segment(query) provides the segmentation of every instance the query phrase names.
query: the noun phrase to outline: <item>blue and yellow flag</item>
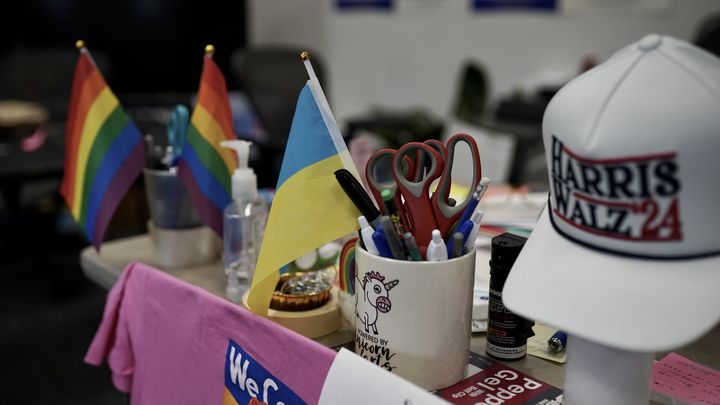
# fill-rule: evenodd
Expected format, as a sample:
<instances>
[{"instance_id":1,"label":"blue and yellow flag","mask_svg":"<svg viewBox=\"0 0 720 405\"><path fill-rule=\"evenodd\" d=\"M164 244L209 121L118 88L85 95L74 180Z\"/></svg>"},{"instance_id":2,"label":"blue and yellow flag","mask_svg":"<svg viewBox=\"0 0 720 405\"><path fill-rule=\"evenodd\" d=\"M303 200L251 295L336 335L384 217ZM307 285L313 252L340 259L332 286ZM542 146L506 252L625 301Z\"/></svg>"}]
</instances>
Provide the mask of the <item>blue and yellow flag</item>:
<instances>
[{"instance_id":1,"label":"blue and yellow flag","mask_svg":"<svg viewBox=\"0 0 720 405\"><path fill-rule=\"evenodd\" d=\"M311 78L300 93L273 201L248 299L248 305L253 312L260 314L267 313L272 294L279 279L279 269L299 257L331 241L339 238L356 230L359 212L340 187L334 175L335 170L344 168L359 177L317 79Z\"/></svg>"}]
</instances>

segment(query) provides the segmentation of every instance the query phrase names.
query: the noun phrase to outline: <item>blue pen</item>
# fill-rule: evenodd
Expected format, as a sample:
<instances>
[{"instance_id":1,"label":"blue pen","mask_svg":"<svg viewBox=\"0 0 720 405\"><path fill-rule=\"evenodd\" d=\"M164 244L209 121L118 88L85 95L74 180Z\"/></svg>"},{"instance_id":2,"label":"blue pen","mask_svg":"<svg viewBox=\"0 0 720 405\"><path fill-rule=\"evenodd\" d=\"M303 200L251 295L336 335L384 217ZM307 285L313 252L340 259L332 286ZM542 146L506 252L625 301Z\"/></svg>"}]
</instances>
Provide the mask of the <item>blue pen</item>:
<instances>
[{"instance_id":1,"label":"blue pen","mask_svg":"<svg viewBox=\"0 0 720 405\"><path fill-rule=\"evenodd\" d=\"M373 233L372 238L378 251L380 256L387 258L392 258L393 256L389 245L387 241L386 237L382 228L378 226L378 229Z\"/></svg>"},{"instance_id":2,"label":"blue pen","mask_svg":"<svg viewBox=\"0 0 720 405\"><path fill-rule=\"evenodd\" d=\"M484 212L480 210L474 212L470 220L473 224L472 229L470 233L466 239L465 238L463 253L465 253L471 249L474 245L478 235L481 221L484 214Z\"/></svg>"},{"instance_id":3,"label":"blue pen","mask_svg":"<svg viewBox=\"0 0 720 405\"><path fill-rule=\"evenodd\" d=\"M458 222L460 224L464 223L470 219L478 204L488 187L490 181L487 177L483 177L478 184L475 190L472 194L464 211L461 217Z\"/></svg>"},{"instance_id":4,"label":"blue pen","mask_svg":"<svg viewBox=\"0 0 720 405\"><path fill-rule=\"evenodd\" d=\"M453 257L452 254L455 248L455 241L454 234L459 233L463 236L462 243L463 247L465 243L473 229L474 224L471 220L467 220L462 223L458 226L456 230L450 238L447 243L448 257ZM462 251L462 246L460 248Z\"/></svg>"},{"instance_id":5,"label":"blue pen","mask_svg":"<svg viewBox=\"0 0 720 405\"><path fill-rule=\"evenodd\" d=\"M548 340L549 351L555 353L559 353L563 351L566 347L567 341L567 333L559 330Z\"/></svg>"}]
</instances>

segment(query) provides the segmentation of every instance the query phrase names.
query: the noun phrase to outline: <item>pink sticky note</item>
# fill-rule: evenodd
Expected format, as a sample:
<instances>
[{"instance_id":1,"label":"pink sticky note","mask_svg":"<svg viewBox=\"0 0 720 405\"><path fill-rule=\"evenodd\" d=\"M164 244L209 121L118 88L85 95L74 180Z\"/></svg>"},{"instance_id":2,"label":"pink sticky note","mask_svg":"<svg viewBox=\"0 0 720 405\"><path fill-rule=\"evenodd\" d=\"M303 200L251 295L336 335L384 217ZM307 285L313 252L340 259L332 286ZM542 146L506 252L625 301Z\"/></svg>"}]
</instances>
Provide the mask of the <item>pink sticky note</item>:
<instances>
[{"instance_id":1,"label":"pink sticky note","mask_svg":"<svg viewBox=\"0 0 720 405\"><path fill-rule=\"evenodd\" d=\"M695 405L720 405L720 371L703 366L675 353L671 353L653 365L652 389L667 396Z\"/></svg>"}]
</instances>

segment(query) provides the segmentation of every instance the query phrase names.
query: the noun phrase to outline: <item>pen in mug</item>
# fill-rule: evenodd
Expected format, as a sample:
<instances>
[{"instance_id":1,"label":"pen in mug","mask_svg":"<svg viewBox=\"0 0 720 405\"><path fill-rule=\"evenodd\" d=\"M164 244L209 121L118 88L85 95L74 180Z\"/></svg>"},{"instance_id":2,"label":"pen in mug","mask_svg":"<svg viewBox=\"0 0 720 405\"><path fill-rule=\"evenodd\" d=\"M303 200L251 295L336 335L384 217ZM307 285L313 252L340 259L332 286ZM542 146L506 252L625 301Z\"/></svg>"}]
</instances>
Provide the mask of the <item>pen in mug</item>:
<instances>
[{"instance_id":1,"label":"pen in mug","mask_svg":"<svg viewBox=\"0 0 720 405\"><path fill-rule=\"evenodd\" d=\"M373 233L372 238L378 251L379 256L387 258L392 258L393 256L389 246L382 227L380 227Z\"/></svg>"},{"instance_id":2,"label":"pen in mug","mask_svg":"<svg viewBox=\"0 0 720 405\"><path fill-rule=\"evenodd\" d=\"M379 254L378 250L372 237L374 232L373 228L369 224L367 220L363 215L358 218L358 222L360 226L360 231L361 239L364 244L365 249L370 253L375 255Z\"/></svg>"},{"instance_id":3,"label":"pen in mug","mask_svg":"<svg viewBox=\"0 0 720 405\"><path fill-rule=\"evenodd\" d=\"M472 229L464 245L464 250L469 251L474 245L478 235L482 218L484 214L484 212L480 210L474 212L470 220L473 224Z\"/></svg>"},{"instance_id":4,"label":"pen in mug","mask_svg":"<svg viewBox=\"0 0 720 405\"><path fill-rule=\"evenodd\" d=\"M466 240L471 232L473 227L472 221L468 220L460 224L456 229L454 233L449 236L447 244L448 254L449 257L454 257L451 252L455 251L458 241L455 237L455 233L460 233L463 239L459 239L459 243L460 242L458 247L462 251Z\"/></svg>"},{"instance_id":5,"label":"pen in mug","mask_svg":"<svg viewBox=\"0 0 720 405\"><path fill-rule=\"evenodd\" d=\"M459 232L455 232L452 237L453 245L452 251L450 256L448 257L453 258L459 257L462 255L463 247L463 241L464 237L463 233Z\"/></svg>"},{"instance_id":6,"label":"pen in mug","mask_svg":"<svg viewBox=\"0 0 720 405\"><path fill-rule=\"evenodd\" d=\"M384 189L381 193L382 201L390 218L391 221L400 237L403 237L404 233L404 229L402 224L401 213L396 204L391 191L388 189Z\"/></svg>"},{"instance_id":7,"label":"pen in mug","mask_svg":"<svg viewBox=\"0 0 720 405\"><path fill-rule=\"evenodd\" d=\"M490 181L487 177L483 177L478 184L475 190L472 194L464 211L463 214L457 223L461 224L470 219L478 204L480 200L483 196L487 189Z\"/></svg>"},{"instance_id":8,"label":"pen in mug","mask_svg":"<svg viewBox=\"0 0 720 405\"><path fill-rule=\"evenodd\" d=\"M340 169L334 172L337 181L345 193L366 219L376 228L379 226L378 220L380 213L375 206L363 187L351 172L345 169Z\"/></svg>"},{"instance_id":9,"label":"pen in mug","mask_svg":"<svg viewBox=\"0 0 720 405\"><path fill-rule=\"evenodd\" d=\"M423 260L416 242L413 236L409 231L404 234L404 242L409 254L409 260L416 261L421 261Z\"/></svg>"},{"instance_id":10,"label":"pen in mug","mask_svg":"<svg viewBox=\"0 0 720 405\"><path fill-rule=\"evenodd\" d=\"M398 260L406 260L406 256L405 254L403 245L396 231L395 227L392 223L390 219L387 215L380 216L380 222L393 257Z\"/></svg>"},{"instance_id":11,"label":"pen in mug","mask_svg":"<svg viewBox=\"0 0 720 405\"><path fill-rule=\"evenodd\" d=\"M426 253L426 257L428 261L439 261L448 259L448 254L446 245L442 238L440 231L436 229L432 231L432 238L427 247Z\"/></svg>"}]
</instances>

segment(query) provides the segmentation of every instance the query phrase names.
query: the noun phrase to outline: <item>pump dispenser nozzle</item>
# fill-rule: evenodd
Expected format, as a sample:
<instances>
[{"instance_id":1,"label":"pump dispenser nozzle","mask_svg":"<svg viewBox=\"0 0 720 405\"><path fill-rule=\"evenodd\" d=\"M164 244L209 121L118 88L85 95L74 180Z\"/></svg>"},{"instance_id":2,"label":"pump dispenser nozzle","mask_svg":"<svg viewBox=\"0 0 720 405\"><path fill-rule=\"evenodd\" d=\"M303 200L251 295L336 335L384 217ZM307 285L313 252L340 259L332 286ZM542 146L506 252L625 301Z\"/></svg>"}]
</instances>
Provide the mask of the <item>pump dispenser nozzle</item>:
<instances>
[{"instance_id":1,"label":"pump dispenser nozzle","mask_svg":"<svg viewBox=\"0 0 720 405\"><path fill-rule=\"evenodd\" d=\"M225 140L220 143L221 146L229 149L233 149L237 155L238 161L238 166L235 170L232 176L232 189L233 199L250 200L257 198L257 179L253 169L248 166L250 147L253 142L241 140Z\"/></svg>"}]
</instances>

